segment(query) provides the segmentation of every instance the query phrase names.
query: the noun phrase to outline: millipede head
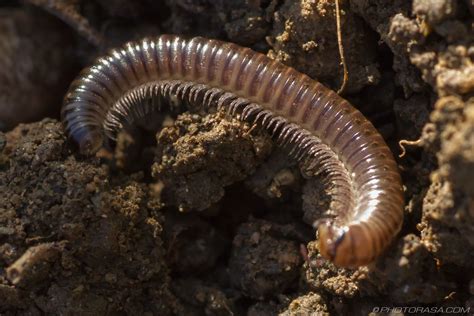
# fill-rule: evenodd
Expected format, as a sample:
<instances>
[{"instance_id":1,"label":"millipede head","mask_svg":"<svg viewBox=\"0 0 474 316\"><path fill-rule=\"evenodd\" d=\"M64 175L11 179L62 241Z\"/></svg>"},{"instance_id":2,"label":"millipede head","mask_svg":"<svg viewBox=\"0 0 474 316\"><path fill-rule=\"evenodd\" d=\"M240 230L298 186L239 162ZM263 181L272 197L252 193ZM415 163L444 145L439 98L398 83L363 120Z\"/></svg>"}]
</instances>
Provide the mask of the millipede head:
<instances>
[{"instance_id":1,"label":"millipede head","mask_svg":"<svg viewBox=\"0 0 474 316\"><path fill-rule=\"evenodd\" d=\"M94 154L102 147L103 141L102 135L98 136L89 135L80 140L78 144L80 153L84 155L92 155Z\"/></svg>"},{"instance_id":2,"label":"millipede head","mask_svg":"<svg viewBox=\"0 0 474 316\"><path fill-rule=\"evenodd\" d=\"M377 242L373 239L378 237L373 236L359 224L348 226L344 226L340 227L329 221L322 221L318 227L319 235L319 249L322 256L330 260L335 265L339 267L352 268L369 264L379 255L383 249L377 247Z\"/></svg>"},{"instance_id":3,"label":"millipede head","mask_svg":"<svg viewBox=\"0 0 474 316\"><path fill-rule=\"evenodd\" d=\"M97 130L91 130L87 131L83 129L79 129L69 133L69 138L78 148L80 153L86 156L90 156L94 154L102 147L103 143L104 137L101 131Z\"/></svg>"},{"instance_id":4,"label":"millipede head","mask_svg":"<svg viewBox=\"0 0 474 316\"><path fill-rule=\"evenodd\" d=\"M319 221L318 229L319 235L319 250L322 256L331 261L337 266L342 267L350 266L347 261L350 260L347 255L349 249L347 249L349 245L346 237L346 231L344 228L336 226L332 221L329 220Z\"/></svg>"}]
</instances>

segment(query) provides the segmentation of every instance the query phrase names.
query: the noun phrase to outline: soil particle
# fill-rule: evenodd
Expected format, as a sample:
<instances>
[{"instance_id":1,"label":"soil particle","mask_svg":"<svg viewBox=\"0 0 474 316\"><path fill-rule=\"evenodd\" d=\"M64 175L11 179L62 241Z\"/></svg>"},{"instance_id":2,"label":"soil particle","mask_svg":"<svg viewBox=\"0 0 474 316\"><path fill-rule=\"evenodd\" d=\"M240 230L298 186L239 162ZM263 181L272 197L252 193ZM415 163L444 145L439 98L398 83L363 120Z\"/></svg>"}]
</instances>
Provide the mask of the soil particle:
<instances>
[{"instance_id":1,"label":"soil particle","mask_svg":"<svg viewBox=\"0 0 474 316\"><path fill-rule=\"evenodd\" d=\"M424 84L420 77L417 69L411 63L407 55L408 48L416 42L420 37L418 27L416 23L408 18L410 14L411 9L409 1L395 1L387 0L381 1L367 0L350 0L351 9L360 16L370 25L372 29L378 32L382 41L388 46L393 54L393 63L392 67L395 72L395 78L397 85L402 87L406 96L416 92L422 91Z\"/></svg>"},{"instance_id":2,"label":"soil particle","mask_svg":"<svg viewBox=\"0 0 474 316\"><path fill-rule=\"evenodd\" d=\"M32 312L38 308L44 313L66 314L76 311L84 313L101 314L107 311L152 311L159 314L168 313L176 307L173 298L167 290L167 269L164 265L160 234L162 218L146 207L146 186L133 182L122 181L122 185L111 187L106 179L107 169L98 165L96 159L81 161L70 155L60 123L46 120L35 124L21 125L7 135L10 149L9 168L0 172L1 212L0 224L6 234L1 235L0 267L15 286L15 293L10 293L8 280L2 280L2 292L8 299L9 305L0 304L0 310L4 311L18 297L27 312ZM21 287L26 291L26 296L17 290ZM156 286L153 280L160 280L160 286Z\"/></svg>"},{"instance_id":3,"label":"soil particle","mask_svg":"<svg viewBox=\"0 0 474 316\"><path fill-rule=\"evenodd\" d=\"M271 24L271 15L276 4L275 0L271 1L257 0L236 0L238 1L223 2L223 7L218 9L218 11L226 13L225 18L225 23L224 27L229 40L246 46L256 46L260 48L266 46L265 40L265 36L269 33Z\"/></svg>"},{"instance_id":4,"label":"soil particle","mask_svg":"<svg viewBox=\"0 0 474 316\"><path fill-rule=\"evenodd\" d=\"M174 214L175 212L166 213L165 235L164 237L168 247L167 256L168 263L172 270L182 275L193 274L199 274L211 270L215 265L218 259L224 252L230 243L221 232L211 225L193 214Z\"/></svg>"},{"instance_id":5,"label":"soil particle","mask_svg":"<svg viewBox=\"0 0 474 316\"><path fill-rule=\"evenodd\" d=\"M407 235L394 246L387 251L387 255L372 265L354 270L337 269L320 258L314 243L310 243L308 247L309 255L309 268L306 272L306 280L315 290L328 292L341 297L352 298L359 296L366 297L376 297L382 295L386 296L386 300L397 303L412 303L417 302L427 304L437 302L441 300L456 288L455 283L449 281L438 273L436 262L432 257L420 238L414 235Z\"/></svg>"},{"instance_id":6,"label":"soil particle","mask_svg":"<svg viewBox=\"0 0 474 316\"><path fill-rule=\"evenodd\" d=\"M224 188L237 181L243 180L245 176L254 172L256 165L266 157L272 148L269 136L261 132L255 133L250 130L250 126L244 125L236 119L224 120L225 115L220 112L206 117L190 114L184 114L180 116L173 127L165 128L158 134L157 139L160 146L157 155L157 161L152 167L152 174L155 179L164 183L164 190L170 204L175 205L182 211L187 211L191 209L204 210L220 200L224 195Z\"/></svg>"},{"instance_id":7,"label":"soil particle","mask_svg":"<svg viewBox=\"0 0 474 316\"><path fill-rule=\"evenodd\" d=\"M302 203L301 192L304 180L299 170L297 162L288 157L288 153L283 150L276 148L266 161L258 167L255 173L248 177L245 181L246 186L255 194L262 199L265 208L271 211L264 217L269 220L284 223L293 220L299 221L302 217L301 208ZM314 233L312 233L310 227L300 227L298 237L301 240L306 240L307 236L312 237Z\"/></svg>"},{"instance_id":8,"label":"soil particle","mask_svg":"<svg viewBox=\"0 0 474 316\"><path fill-rule=\"evenodd\" d=\"M274 23L269 42L273 49L269 51L269 56L295 68L337 90L342 85L343 71L340 59L334 57L339 55L336 26L334 1L319 0L315 1L300 0L298 1L286 1L274 14ZM347 83L346 92L350 93L360 91L364 86L376 84L379 80L380 74L375 64L376 52L376 40L358 17L354 15L342 0L341 25L345 57L349 73L349 79ZM364 50L360 49L363 44Z\"/></svg>"},{"instance_id":9,"label":"soil particle","mask_svg":"<svg viewBox=\"0 0 474 316\"><path fill-rule=\"evenodd\" d=\"M308 315L314 315L329 316L328 308L323 298L319 294L312 292L310 292L307 294L299 297L291 302L286 310L278 315L285 316Z\"/></svg>"},{"instance_id":10,"label":"soil particle","mask_svg":"<svg viewBox=\"0 0 474 316\"><path fill-rule=\"evenodd\" d=\"M250 307L247 312L247 316L267 316L278 315L280 309L278 305L274 302L270 301L272 302L267 303L259 302Z\"/></svg>"},{"instance_id":11,"label":"soil particle","mask_svg":"<svg viewBox=\"0 0 474 316\"><path fill-rule=\"evenodd\" d=\"M414 14L418 15L424 18L429 24L434 25L451 18L456 15L458 1L454 0L413 0L413 10Z\"/></svg>"},{"instance_id":12,"label":"soil particle","mask_svg":"<svg viewBox=\"0 0 474 316\"><path fill-rule=\"evenodd\" d=\"M411 61L422 71L424 79L437 90L439 96L467 94L474 92L474 66L472 63L474 55L470 57L469 48L461 45L450 45L441 52L431 50L418 53L411 54Z\"/></svg>"},{"instance_id":13,"label":"soil particle","mask_svg":"<svg viewBox=\"0 0 474 316\"><path fill-rule=\"evenodd\" d=\"M367 270L365 267L355 271L343 269L338 269L321 257L317 249L317 242L310 242L307 247L308 253L307 269L305 269L305 280L311 288L317 291L323 290L337 296L341 296L351 298L359 294L358 283L360 279L366 278Z\"/></svg>"},{"instance_id":14,"label":"soil particle","mask_svg":"<svg viewBox=\"0 0 474 316\"><path fill-rule=\"evenodd\" d=\"M23 304L21 297L23 293L19 290L13 286L11 286L4 284L5 280L1 279L2 284L0 284L0 300L2 303L1 309L10 308L14 308L23 309L22 302Z\"/></svg>"},{"instance_id":15,"label":"soil particle","mask_svg":"<svg viewBox=\"0 0 474 316\"><path fill-rule=\"evenodd\" d=\"M400 63L405 62L404 57L406 57L406 53L412 51L416 45L421 43L424 39L422 35L421 26L416 21L401 13L397 13L392 17L388 26L388 31L386 35L388 43L392 49L398 53L397 56L400 56ZM418 73L416 73L414 78L409 78L414 82L408 82L410 87L414 89L414 91L421 91L421 83L417 82L419 79ZM396 64L393 66L396 67L398 68Z\"/></svg>"},{"instance_id":16,"label":"soil particle","mask_svg":"<svg viewBox=\"0 0 474 316\"><path fill-rule=\"evenodd\" d=\"M399 241L395 248L390 249L386 259L377 263L373 268L369 269L368 278L361 287L361 293L370 293L370 286L366 283L373 283L370 285L379 287L378 292L385 293L389 297L391 301L398 303L412 303L416 302L427 304L441 301L446 296L453 290L455 285L446 280L444 277L437 274L438 270L437 265L418 236L409 234Z\"/></svg>"},{"instance_id":17,"label":"soil particle","mask_svg":"<svg viewBox=\"0 0 474 316\"><path fill-rule=\"evenodd\" d=\"M276 148L274 152L268 158L264 163L257 167L256 171L245 180L246 185L257 195L263 199L268 200L274 200L281 205L286 200L299 191L301 186L301 176L295 162L291 160L285 152Z\"/></svg>"},{"instance_id":18,"label":"soil particle","mask_svg":"<svg viewBox=\"0 0 474 316\"><path fill-rule=\"evenodd\" d=\"M194 1L184 0L182 1L166 1L171 8L172 16L165 24L177 34L191 34L196 35L195 30L200 28L201 32L198 35L214 38L225 38L233 42L243 45L260 49L266 47L265 38L269 31L271 24L271 15L275 6L274 1L248 0L222 1L214 1L204 0Z\"/></svg>"},{"instance_id":19,"label":"soil particle","mask_svg":"<svg viewBox=\"0 0 474 316\"><path fill-rule=\"evenodd\" d=\"M413 70L413 64L421 71L423 79L432 86L439 95L456 94L465 94L472 90L473 75L472 58L469 53L473 40L472 25L469 24L469 19L463 21L464 15L456 9L458 2L449 0L431 1L414 1L412 9L407 2L401 6L394 2L385 6L381 3L352 0L352 7L376 29L384 41L391 49L394 54L394 69L397 73L398 80L405 90L405 94L421 91L424 85L420 82L418 72ZM384 20L371 19L373 13L388 17ZM410 16L410 9L419 14L419 18L415 19ZM442 37L445 41L440 41L436 34ZM454 20L455 16L462 19Z\"/></svg>"},{"instance_id":20,"label":"soil particle","mask_svg":"<svg viewBox=\"0 0 474 316\"><path fill-rule=\"evenodd\" d=\"M473 176L470 172L473 168L474 158L473 145L474 131L473 127L474 121L474 102L471 97L466 103L457 97L445 97L438 100L430 119L434 124L435 142L426 145L436 152L440 168L431 174L432 183L426 195L424 202L422 222L420 226L422 239L428 248L442 264L451 263L462 266L472 266L474 245L473 232L474 216L472 205L472 198L474 194L474 184L472 180Z\"/></svg>"},{"instance_id":21,"label":"soil particle","mask_svg":"<svg viewBox=\"0 0 474 316\"><path fill-rule=\"evenodd\" d=\"M228 293L224 293L218 286L210 284L205 284L202 280L191 278L187 278L185 279L177 279L173 284L173 290L177 295L180 298L186 303L186 315L193 315L225 316L235 315L237 309L234 303L234 298Z\"/></svg>"},{"instance_id":22,"label":"soil particle","mask_svg":"<svg viewBox=\"0 0 474 316\"><path fill-rule=\"evenodd\" d=\"M32 287L31 284L40 283L49 273L52 266L51 263L57 260L59 253L64 249L65 243L43 243L31 247L17 260L13 264L6 268L6 277L11 283L20 287Z\"/></svg>"},{"instance_id":23,"label":"soil particle","mask_svg":"<svg viewBox=\"0 0 474 316\"><path fill-rule=\"evenodd\" d=\"M423 128L429 120L430 98L421 94L416 94L406 99L396 99L393 106L397 121L397 128L402 139L415 139L420 136Z\"/></svg>"},{"instance_id":24,"label":"soil particle","mask_svg":"<svg viewBox=\"0 0 474 316\"><path fill-rule=\"evenodd\" d=\"M418 303L429 304L441 301L449 294L456 289L456 284L438 273L438 268L427 249L416 235L407 235L394 246L387 251L387 256L382 258L375 264L368 267L362 267L356 270L335 269L332 265L322 260L315 250L314 243L310 243L308 247L309 254L308 267L306 271L306 280L312 289L322 291L341 297L351 298L362 297L385 297L384 304ZM350 311L352 304L360 304L356 300L346 301L346 303L340 312L344 314Z\"/></svg>"},{"instance_id":25,"label":"soil particle","mask_svg":"<svg viewBox=\"0 0 474 316\"><path fill-rule=\"evenodd\" d=\"M280 225L263 221L253 221L240 226L234 239L229 263L230 277L232 284L243 291L248 296L259 299L281 292L290 287L299 275L302 259L298 242L290 239L284 235L285 228Z\"/></svg>"}]
</instances>

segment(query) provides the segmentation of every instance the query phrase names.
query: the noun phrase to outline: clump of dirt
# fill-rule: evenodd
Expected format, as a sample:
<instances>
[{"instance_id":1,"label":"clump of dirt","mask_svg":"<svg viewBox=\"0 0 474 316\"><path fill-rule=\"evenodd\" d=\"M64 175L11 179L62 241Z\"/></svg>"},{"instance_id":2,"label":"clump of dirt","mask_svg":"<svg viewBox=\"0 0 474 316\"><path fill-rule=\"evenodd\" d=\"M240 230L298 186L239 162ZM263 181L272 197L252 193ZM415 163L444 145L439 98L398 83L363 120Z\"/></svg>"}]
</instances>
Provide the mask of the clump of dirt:
<instances>
[{"instance_id":1,"label":"clump of dirt","mask_svg":"<svg viewBox=\"0 0 474 316\"><path fill-rule=\"evenodd\" d=\"M272 146L269 136L264 133L253 133L250 126L244 125L237 119L225 120L223 111L209 116L186 114L180 116L173 126L162 130L157 137L157 142L160 144L156 155L158 161L152 166L152 176L157 180L163 182L169 203L176 205L180 211L186 211L192 209L201 211L210 207L224 196L224 187L243 179L255 171L256 166L270 153Z\"/></svg>"},{"instance_id":2,"label":"clump of dirt","mask_svg":"<svg viewBox=\"0 0 474 316\"><path fill-rule=\"evenodd\" d=\"M424 84L417 69L409 60L408 51L416 40L420 37L418 24L414 19L410 19L411 4L407 1L401 2L394 2L389 0L377 1L350 0L350 5L355 14L361 16L372 29L378 32L383 43L388 46L393 56L391 63L392 68L395 72L395 78L397 85L403 89L405 96L408 96L414 92L422 92L424 88Z\"/></svg>"},{"instance_id":3,"label":"clump of dirt","mask_svg":"<svg viewBox=\"0 0 474 316\"><path fill-rule=\"evenodd\" d=\"M343 69L340 58L333 58L339 55L335 14L335 6L334 1L286 1L274 14L274 21L270 41L272 48L269 52L269 56L276 59L301 71L337 90L342 85L343 77ZM350 74L345 91L354 93L369 85L374 85L379 82L380 74L376 65L376 37L352 11L347 10L348 6L343 6L341 14L341 29L344 40L344 47L347 66Z\"/></svg>"},{"instance_id":4,"label":"clump of dirt","mask_svg":"<svg viewBox=\"0 0 474 316\"><path fill-rule=\"evenodd\" d=\"M45 313L52 314L65 314L76 313L89 314L151 312L158 314L168 314L178 309L176 301L169 292L167 268L163 261L164 253L161 236L163 216L147 206L147 187L142 183L124 178L119 185L109 184L107 167L101 165L97 159L79 160L70 153L61 125L53 120L27 125L20 125L7 135L8 143L6 149L9 153L0 173L0 241L0 265L2 269L0 311L5 312L14 310L27 314Z\"/></svg>"},{"instance_id":5,"label":"clump of dirt","mask_svg":"<svg viewBox=\"0 0 474 316\"><path fill-rule=\"evenodd\" d=\"M274 293L280 293L286 290L293 285L299 274L299 268L302 262L302 258L299 251L299 243L295 240L291 240L291 231L296 231L298 228L289 226L286 227L265 221L253 221L249 223L245 223L240 226L234 239L229 264L231 282L235 287L241 289L247 296L257 299L261 299L270 296Z\"/></svg>"},{"instance_id":6,"label":"clump of dirt","mask_svg":"<svg viewBox=\"0 0 474 316\"><path fill-rule=\"evenodd\" d=\"M199 279L193 278L186 278L184 279L177 279L172 284L174 292L176 292L178 297L185 303L185 315L200 315L204 314L209 315L233 315L237 308L236 304L237 299L230 293L222 290L218 284L209 284Z\"/></svg>"},{"instance_id":7,"label":"clump of dirt","mask_svg":"<svg viewBox=\"0 0 474 316\"><path fill-rule=\"evenodd\" d=\"M301 296L294 300L290 303L287 310L282 312L280 315L284 316L295 315L308 315L312 314L323 315L325 316L330 315L328 309L324 300L320 295L312 292L309 292L308 294Z\"/></svg>"},{"instance_id":8,"label":"clump of dirt","mask_svg":"<svg viewBox=\"0 0 474 316\"><path fill-rule=\"evenodd\" d=\"M244 315L369 314L381 306L425 306L474 308L473 254L474 246L473 180L474 72L474 5L468 0L404 1L340 0L342 41L349 74L345 95L374 122L397 155L397 142L405 139L406 155L398 160L406 189L406 217L400 236L376 263L357 269L339 269L320 256L311 226L329 206L330 194L318 178L308 178L284 150L274 148L269 135L222 113L184 113L167 124L156 136L157 144L136 140L136 135L121 134L113 156L81 158L67 142L59 123L53 120L18 126L7 134L0 133L0 314L81 314ZM77 0L78 11L103 33L107 46L147 35L171 33L219 38L249 46L296 68L337 90L344 75L338 48L334 0L249 0L227 1L194 0L162 1L139 0L91 1ZM4 42L7 70L1 82L10 82L2 97L9 97L6 109L21 117L26 99L49 103L54 110L60 106L59 98L43 101L70 83L58 75L69 68L53 64L69 53L64 47L74 47L65 25L47 30L54 45L23 49L16 55L7 50L32 40L14 28L7 30ZM0 9L28 24L45 18L39 11L27 11L15 1L0 5ZM79 62L85 64L101 52L85 49L79 37L72 37L80 49ZM26 75L34 68L42 79L46 71L56 79L37 82ZM14 57L22 57L29 62L16 63ZM35 41L43 37L40 27Z\"/></svg>"},{"instance_id":9,"label":"clump of dirt","mask_svg":"<svg viewBox=\"0 0 474 316\"><path fill-rule=\"evenodd\" d=\"M435 108L431 115L431 126L425 130L426 138L430 137L432 142L427 141L426 145L430 151L435 153L440 167L431 174L431 184L424 199L422 221L420 225L422 240L426 246L442 264L453 264L464 267L471 268L474 261L474 213L473 209L474 187L472 170L474 162L474 99L470 98L465 103L460 97L448 96L439 99L436 103Z\"/></svg>"},{"instance_id":10,"label":"clump of dirt","mask_svg":"<svg viewBox=\"0 0 474 316\"><path fill-rule=\"evenodd\" d=\"M230 241L225 234L210 223L194 215L176 215L174 211L166 214L166 218L164 238L168 245L167 258L167 262L173 271L181 275L201 273L212 271L216 265L219 258L223 256L228 248Z\"/></svg>"},{"instance_id":11,"label":"clump of dirt","mask_svg":"<svg viewBox=\"0 0 474 316\"><path fill-rule=\"evenodd\" d=\"M175 34L184 34L205 36L212 37L226 37L231 41L243 45L261 49L268 45L265 42L265 37L269 32L271 24L271 16L276 5L276 1L255 0L215 1L210 0L194 1L174 1L168 0L167 3L171 9L171 16L166 22L167 27Z\"/></svg>"}]
</instances>

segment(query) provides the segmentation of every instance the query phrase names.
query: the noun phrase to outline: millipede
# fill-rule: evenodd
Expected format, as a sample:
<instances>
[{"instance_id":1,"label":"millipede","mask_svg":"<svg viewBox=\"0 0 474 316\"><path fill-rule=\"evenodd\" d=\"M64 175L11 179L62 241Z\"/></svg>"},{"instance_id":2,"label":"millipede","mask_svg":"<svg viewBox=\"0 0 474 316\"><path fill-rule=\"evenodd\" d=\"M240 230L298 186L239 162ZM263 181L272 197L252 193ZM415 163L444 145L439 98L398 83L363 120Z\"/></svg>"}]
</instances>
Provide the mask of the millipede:
<instances>
[{"instance_id":1,"label":"millipede","mask_svg":"<svg viewBox=\"0 0 474 316\"><path fill-rule=\"evenodd\" d=\"M268 131L278 144L289 149L289 154L302 163L308 175L323 173L327 184L331 186L331 203L326 215L315 223L318 229L318 247L321 254L337 266L351 268L371 263L386 250L400 230L403 220L404 198L400 174L392 154L382 137L368 120L346 100L310 77L250 49L231 43L198 37L187 39L172 34L125 43L121 48L114 49L87 68L73 81L64 99L61 115L66 133L83 155L92 155L108 141L115 139L119 131L132 128L142 120L162 112L164 106L171 106L176 99L191 109L214 107Z\"/></svg>"}]
</instances>

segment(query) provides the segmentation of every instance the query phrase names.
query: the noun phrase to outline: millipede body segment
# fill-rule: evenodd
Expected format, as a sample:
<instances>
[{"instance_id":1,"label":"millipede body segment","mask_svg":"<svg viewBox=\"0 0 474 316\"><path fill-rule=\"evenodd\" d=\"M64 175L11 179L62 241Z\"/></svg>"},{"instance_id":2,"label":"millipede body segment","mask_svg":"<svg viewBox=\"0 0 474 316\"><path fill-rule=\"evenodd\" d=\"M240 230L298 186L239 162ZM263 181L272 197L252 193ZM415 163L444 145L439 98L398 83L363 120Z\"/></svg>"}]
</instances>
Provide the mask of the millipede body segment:
<instances>
[{"instance_id":1,"label":"millipede body segment","mask_svg":"<svg viewBox=\"0 0 474 316\"><path fill-rule=\"evenodd\" d=\"M279 144L290 147L292 155L302 162L307 174L323 173L332 189L332 201L327 216L317 222L319 234L319 248L322 255L342 267L354 267L370 263L386 249L401 228L404 202L401 179L392 154L383 139L370 122L344 99L311 78L264 55L231 43L201 38L186 39L176 36L165 35L125 44L122 48L112 50L82 72L71 85L62 107L62 119L68 136L76 143L83 154L92 154L100 148L106 138L114 139L118 131L125 129L161 110L166 101L178 99L191 108L215 106L269 131Z\"/></svg>"}]
</instances>

